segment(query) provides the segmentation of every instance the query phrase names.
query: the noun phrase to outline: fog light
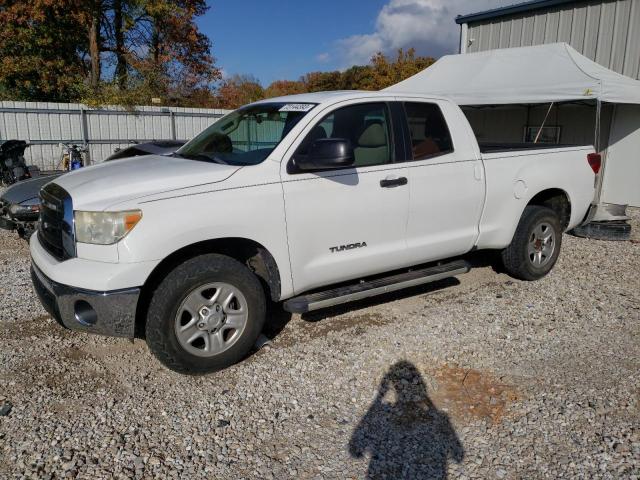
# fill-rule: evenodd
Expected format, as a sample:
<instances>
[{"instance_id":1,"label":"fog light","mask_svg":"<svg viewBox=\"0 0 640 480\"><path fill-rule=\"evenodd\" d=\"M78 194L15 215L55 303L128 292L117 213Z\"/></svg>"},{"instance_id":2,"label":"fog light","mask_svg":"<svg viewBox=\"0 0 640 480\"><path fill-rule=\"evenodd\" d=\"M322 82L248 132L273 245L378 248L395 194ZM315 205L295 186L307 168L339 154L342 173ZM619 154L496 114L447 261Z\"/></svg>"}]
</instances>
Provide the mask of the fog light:
<instances>
[{"instance_id":1,"label":"fog light","mask_svg":"<svg viewBox=\"0 0 640 480\"><path fill-rule=\"evenodd\" d=\"M80 300L75 302L74 308L75 318L78 322L86 326L92 326L96 323L97 319L97 314L96 312L87 301Z\"/></svg>"}]
</instances>

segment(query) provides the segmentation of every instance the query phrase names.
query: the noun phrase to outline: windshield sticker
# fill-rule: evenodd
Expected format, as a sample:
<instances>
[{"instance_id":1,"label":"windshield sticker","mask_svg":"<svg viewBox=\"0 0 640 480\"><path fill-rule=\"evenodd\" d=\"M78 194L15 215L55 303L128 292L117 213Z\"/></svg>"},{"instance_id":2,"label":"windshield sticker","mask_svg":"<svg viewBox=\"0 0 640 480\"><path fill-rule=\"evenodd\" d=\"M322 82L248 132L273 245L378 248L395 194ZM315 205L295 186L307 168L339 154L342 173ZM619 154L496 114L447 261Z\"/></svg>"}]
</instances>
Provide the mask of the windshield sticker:
<instances>
[{"instance_id":1,"label":"windshield sticker","mask_svg":"<svg viewBox=\"0 0 640 480\"><path fill-rule=\"evenodd\" d=\"M307 112L312 109L315 105L316 104L297 103L299 104L286 104L279 109L280 112Z\"/></svg>"}]
</instances>

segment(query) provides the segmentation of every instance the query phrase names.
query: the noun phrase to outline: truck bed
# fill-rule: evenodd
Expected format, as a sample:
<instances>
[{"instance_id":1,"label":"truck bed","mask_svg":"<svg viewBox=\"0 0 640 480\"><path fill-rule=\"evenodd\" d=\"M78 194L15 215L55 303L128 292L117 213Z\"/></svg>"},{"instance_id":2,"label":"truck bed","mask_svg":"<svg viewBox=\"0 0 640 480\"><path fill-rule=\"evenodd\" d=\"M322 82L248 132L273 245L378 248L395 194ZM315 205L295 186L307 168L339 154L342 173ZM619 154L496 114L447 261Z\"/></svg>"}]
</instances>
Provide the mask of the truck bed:
<instances>
[{"instance_id":1,"label":"truck bed","mask_svg":"<svg viewBox=\"0 0 640 480\"><path fill-rule=\"evenodd\" d=\"M521 143L505 143L483 142L479 142L479 145L481 153L488 153L507 152L521 150L532 150L551 149L569 147L577 147L583 145L575 144L559 144L523 142Z\"/></svg>"}]
</instances>

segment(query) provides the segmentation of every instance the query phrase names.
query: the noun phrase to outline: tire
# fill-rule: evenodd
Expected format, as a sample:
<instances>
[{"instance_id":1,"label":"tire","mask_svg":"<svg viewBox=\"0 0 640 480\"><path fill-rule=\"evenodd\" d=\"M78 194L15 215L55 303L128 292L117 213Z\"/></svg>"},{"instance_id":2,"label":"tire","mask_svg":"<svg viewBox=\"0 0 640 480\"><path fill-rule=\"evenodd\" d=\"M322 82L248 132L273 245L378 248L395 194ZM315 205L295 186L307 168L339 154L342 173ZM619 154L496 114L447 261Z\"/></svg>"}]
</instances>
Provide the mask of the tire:
<instances>
[{"instance_id":1,"label":"tire","mask_svg":"<svg viewBox=\"0 0 640 480\"><path fill-rule=\"evenodd\" d=\"M263 328L266 314L266 303L264 291L258 278L243 264L229 257L217 254L204 254L186 261L170 272L154 292L149 305L145 330L146 341L151 351L166 367L179 373L204 374L228 367L242 360L254 345Z\"/></svg>"},{"instance_id":2,"label":"tire","mask_svg":"<svg viewBox=\"0 0 640 480\"><path fill-rule=\"evenodd\" d=\"M19 230L18 229L18 233L19 237L23 239L29 243L30 239L33 234L35 230L34 228L23 228Z\"/></svg>"},{"instance_id":3,"label":"tire","mask_svg":"<svg viewBox=\"0 0 640 480\"><path fill-rule=\"evenodd\" d=\"M542 278L552 269L556 262L560 252L562 240L562 230L559 217L553 210L545 207L532 205L526 207L520 220L511 243L501 253L503 266L509 275L518 279L530 281ZM542 240L549 235L551 240Z\"/></svg>"}]
</instances>

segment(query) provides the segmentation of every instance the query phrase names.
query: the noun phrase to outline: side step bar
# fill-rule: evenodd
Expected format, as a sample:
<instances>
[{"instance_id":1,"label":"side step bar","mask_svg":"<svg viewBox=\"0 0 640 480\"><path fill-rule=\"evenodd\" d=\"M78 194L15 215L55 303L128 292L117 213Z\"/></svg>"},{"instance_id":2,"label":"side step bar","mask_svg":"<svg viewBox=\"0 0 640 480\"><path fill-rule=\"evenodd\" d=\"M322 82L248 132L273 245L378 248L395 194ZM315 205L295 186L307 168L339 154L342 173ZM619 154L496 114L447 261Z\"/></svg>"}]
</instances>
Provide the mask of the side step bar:
<instances>
[{"instance_id":1,"label":"side step bar","mask_svg":"<svg viewBox=\"0 0 640 480\"><path fill-rule=\"evenodd\" d=\"M285 301L283 306L286 311L293 313L303 313L386 293L432 282L466 273L470 270L470 264L463 260L458 260L449 263L372 280L358 283L320 292L295 297Z\"/></svg>"}]
</instances>

